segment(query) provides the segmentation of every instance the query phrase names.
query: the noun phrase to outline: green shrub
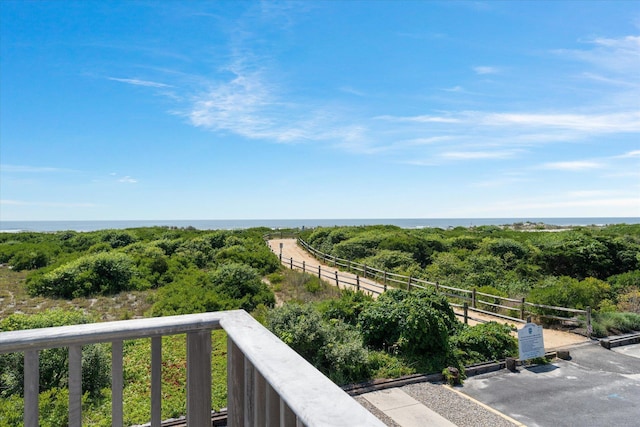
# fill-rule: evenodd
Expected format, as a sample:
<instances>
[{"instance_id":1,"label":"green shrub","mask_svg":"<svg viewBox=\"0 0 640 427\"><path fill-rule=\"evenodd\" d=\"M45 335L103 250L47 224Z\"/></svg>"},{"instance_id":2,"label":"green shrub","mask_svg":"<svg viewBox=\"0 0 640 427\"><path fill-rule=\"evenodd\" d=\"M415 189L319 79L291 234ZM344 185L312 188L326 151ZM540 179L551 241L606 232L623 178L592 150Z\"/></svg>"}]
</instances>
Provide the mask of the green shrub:
<instances>
[{"instance_id":1,"label":"green shrub","mask_svg":"<svg viewBox=\"0 0 640 427\"><path fill-rule=\"evenodd\" d=\"M581 281L567 276L557 278L549 278L542 285L537 287L532 290L528 298L529 302L546 305L584 309L588 306L595 310L598 310L601 302L609 297L610 293L610 288L609 284L601 280L589 277ZM536 311L542 314L563 315L552 310L537 308Z\"/></svg>"},{"instance_id":2,"label":"green shrub","mask_svg":"<svg viewBox=\"0 0 640 427\"><path fill-rule=\"evenodd\" d=\"M280 262L277 256L269 250L265 244L261 242L260 243L242 240L238 244L224 247L216 254L215 259L218 263L239 263L246 264L257 270L260 274L265 275L277 271L280 267ZM229 242L231 239L227 239Z\"/></svg>"},{"instance_id":3,"label":"green shrub","mask_svg":"<svg viewBox=\"0 0 640 427\"><path fill-rule=\"evenodd\" d=\"M612 276L607 279L607 281L611 286L614 293L618 294L626 292L631 289L640 289L640 270L634 270L625 273Z\"/></svg>"},{"instance_id":4,"label":"green shrub","mask_svg":"<svg viewBox=\"0 0 640 427\"><path fill-rule=\"evenodd\" d=\"M273 285L277 285L283 282L284 280L284 275L280 272L275 272L266 276L266 278L272 286Z\"/></svg>"},{"instance_id":5,"label":"green shrub","mask_svg":"<svg viewBox=\"0 0 640 427\"><path fill-rule=\"evenodd\" d=\"M321 316L311 305L285 304L283 306L273 310L269 314L267 320L267 327L284 342L291 347L303 357L311 363L316 364L318 360L318 351L326 341L325 333Z\"/></svg>"},{"instance_id":6,"label":"green shrub","mask_svg":"<svg viewBox=\"0 0 640 427\"><path fill-rule=\"evenodd\" d=\"M363 380L369 376L368 361L368 352L363 346L361 337L356 330L341 321L335 320L328 323L323 321L319 312L311 305L286 304L282 307L272 310L267 317L267 327L284 342L336 383L341 384Z\"/></svg>"},{"instance_id":7,"label":"green shrub","mask_svg":"<svg viewBox=\"0 0 640 427\"><path fill-rule=\"evenodd\" d=\"M49 258L47 254L39 250L26 250L15 253L9 262L13 269L17 271L26 270L33 270L44 267L48 264Z\"/></svg>"},{"instance_id":8,"label":"green shrub","mask_svg":"<svg viewBox=\"0 0 640 427\"><path fill-rule=\"evenodd\" d=\"M261 279L257 271L253 268L245 264L232 263L223 265L212 273L209 279L212 286L211 289L227 296L232 299L239 301L239 307L250 312L259 304L264 304L272 307L275 302L275 297L273 293Z\"/></svg>"},{"instance_id":9,"label":"green shrub","mask_svg":"<svg viewBox=\"0 0 640 427\"><path fill-rule=\"evenodd\" d=\"M409 355L432 354L446 355L449 351L448 337L458 329L459 323L444 296L436 294L434 290L422 290L411 292L397 289L393 289L381 295L377 300L366 306L359 316L359 326L366 344L377 349L382 349L386 347L397 346L400 352Z\"/></svg>"},{"instance_id":10,"label":"green shrub","mask_svg":"<svg viewBox=\"0 0 640 427\"><path fill-rule=\"evenodd\" d=\"M395 378L416 373L415 364L405 362L404 359L400 358L388 353L387 351L378 351L370 350L369 353L368 364L370 373L370 377L378 379Z\"/></svg>"},{"instance_id":11,"label":"green shrub","mask_svg":"<svg viewBox=\"0 0 640 427\"><path fill-rule=\"evenodd\" d=\"M318 308L325 320L337 319L349 324L356 326L360 314L365 307L373 301L373 297L361 291L356 291L349 289L343 289L339 299L328 299L319 303Z\"/></svg>"},{"instance_id":12,"label":"green shrub","mask_svg":"<svg viewBox=\"0 0 640 427\"><path fill-rule=\"evenodd\" d=\"M92 396L97 396L103 388L110 384L110 360L106 344L95 344L83 346L82 355L82 381L83 391L88 393ZM87 323L91 322L89 318L79 311L55 310L30 315L18 314L13 314L0 321L0 331L9 331ZM68 381L68 350L64 348L43 349L40 353L40 391L67 387ZM0 382L2 386L0 390L0 397L6 397L12 395L22 395L24 384L24 356L20 353L0 354Z\"/></svg>"},{"instance_id":13,"label":"green shrub","mask_svg":"<svg viewBox=\"0 0 640 427\"><path fill-rule=\"evenodd\" d=\"M123 230L107 230L102 236L102 241L107 243L114 249L124 247L129 245L139 240L138 239L137 236L131 232Z\"/></svg>"},{"instance_id":14,"label":"green shrub","mask_svg":"<svg viewBox=\"0 0 640 427\"><path fill-rule=\"evenodd\" d=\"M418 265L411 254L409 253L396 250L391 250L385 249L380 251L375 255L363 259L361 263L366 265L383 271L399 273L403 273L408 270L418 267Z\"/></svg>"},{"instance_id":15,"label":"green shrub","mask_svg":"<svg viewBox=\"0 0 640 427\"><path fill-rule=\"evenodd\" d=\"M636 313L640 314L640 288L628 288L624 294L618 296L618 303L617 307L619 311Z\"/></svg>"},{"instance_id":16,"label":"green shrub","mask_svg":"<svg viewBox=\"0 0 640 427\"><path fill-rule=\"evenodd\" d=\"M496 322L489 322L471 327L467 326L461 329L458 333L451 337L451 345L456 355L464 365L468 365L488 361L505 359L507 357L516 356L518 352L518 346L517 339L511 335L511 327L508 325L500 324Z\"/></svg>"},{"instance_id":17,"label":"green shrub","mask_svg":"<svg viewBox=\"0 0 640 427\"><path fill-rule=\"evenodd\" d=\"M123 291L137 289L133 280L137 273L133 262L129 256L118 252L110 252L84 256L61 266L42 276L33 276L28 283L29 294L36 295L67 298L82 297L96 295L109 295Z\"/></svg>"},{"instance_id":18,"label":"green shrub","mask_svg":"<svg viewBox=\"0 0 640 427\"><path fill-rule=\"evenodd\" d=\"M187 282L177 281L158 289L156 297L156 301L153 305L149 314L152 316L166 316L187 314L219 311L221 310L237 308L237 304L233 301L215 292L208 290L197 284Z\"/></svg>"}]
</instances>

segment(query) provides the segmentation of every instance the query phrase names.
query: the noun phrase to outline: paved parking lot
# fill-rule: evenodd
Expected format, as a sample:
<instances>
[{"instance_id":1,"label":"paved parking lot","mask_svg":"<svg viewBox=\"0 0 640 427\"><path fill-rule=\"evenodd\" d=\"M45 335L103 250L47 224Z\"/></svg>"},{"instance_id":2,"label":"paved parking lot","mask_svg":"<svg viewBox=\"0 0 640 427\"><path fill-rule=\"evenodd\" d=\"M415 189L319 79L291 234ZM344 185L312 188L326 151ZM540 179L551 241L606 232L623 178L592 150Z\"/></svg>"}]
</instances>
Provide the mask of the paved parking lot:
<instances>
[{"instance_id":1,"label":"paved parking lot","mask_svg":"<svg viewBox=\"0 0 640 427\"><path fill-rule=\"evenodd\" d=\"M469 378L459 390L530 427L589 426L640 426L640 345L618 347L613 351L605 349L596 343L588 343L570 349L571 360L559 360L547 365L528 367L519 367L516 374L505 370Z\"/></svg>"}]
</instances>

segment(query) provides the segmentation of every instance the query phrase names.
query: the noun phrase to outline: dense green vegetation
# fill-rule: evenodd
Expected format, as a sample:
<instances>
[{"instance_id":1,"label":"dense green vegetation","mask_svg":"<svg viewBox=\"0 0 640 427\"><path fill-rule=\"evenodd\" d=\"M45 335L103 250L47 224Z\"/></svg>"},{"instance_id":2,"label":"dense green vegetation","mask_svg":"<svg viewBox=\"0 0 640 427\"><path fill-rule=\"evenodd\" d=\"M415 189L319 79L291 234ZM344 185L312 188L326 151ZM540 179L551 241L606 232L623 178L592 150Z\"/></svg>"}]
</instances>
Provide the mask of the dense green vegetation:
<instances>
[{"instance_id":1,"label":"dense green vegetation","mask_svg":"<svg viewBox=\"0 0 640 427\"><path fill-rule=\"evenodd\" d=\"M440 372L444 367L451 366L461 369L466 365L482 361L503 359L517 354L517 342L510 334L512 328L492 322L472 328L459 322L445 298L430 290L409 291L394 289L382 294L376 301L361 292L344 290L340 298L314 303L288 303L271 311L267 317L268 328L335 382L339 384L353 383L375 378L385 378L424 372Z\"/></svg>"},{"instance_id":2,"label":"dense green vegetation","mask_svg":"<svg viewBox=\"0 0 640 427\"><path fill-rule=\"evenodd\" d=\"M251 311L258 307L264 311L275 304L275 295L262 280L263 275L277 274L280 268L278 260L263 242L264 229L240 231L199 231L190 229L176 230L159 227L127 230L110 230L86 233L69 232L0 234L0 263L10 265L0 268L0 331L83 323L145 315L156 316L242 308ZM110 351L108 343L83 347L83 408L84 424L110 426L110 372ZM63 426L67 424L68 393L67 388L68 357L66 349L43 350L40 359L41 392L40 399L41 426ZM149 368L150 340L137 340L124 343L125 422L132 425L148 422L150 402L148 393L150 377ZM185 351L184 336L163 337L163 419L185 414ZM22 354L0 355L0 426L13 426L22 424ZM213 406L219 408L226 406L226 335L219 331L213 334Z\"/></svg>"},{"instance_id":3,"label":"dense green vegetation","mask_svg":"<svg viewBox=\"0 0 640 427\"><path fill-rule=\"evenodd\" d=\"M508 227L486 226L446 230L438 229L403 229L393 226L347 227L320 228L303 232L302 237L312 246L325 253L383 270L436 282L445 285L516 298L525 297L532 302L583 309L588 306L597 311L639 311L637 294L640 289L640 225L616 225L605 227L577 227L570 230L553 232L536 229L530 232L518 231Z\"/></svg>"},{"instance_id":4,"label":"dense green vegetation","mask_svg":"<svg viewBox=\"0 0 640 427\"><path fill-rule=\"evenodd\" d=\"M439 372L447 366L457 367L516 354L517 348L508 326L491 323L470 328L457 321L446 299L432 291L391 290L376 300L359 292L341 291L314 276L282 268L277 258L263 242L263 234L271 230L261 228L239 231L207 231L157 227L136 229L77 232L0 234L0 309L0 331L147 316L159 316L241 308L247 310L338 384L424 372ZM602 228L579 228L561 232L523 232L494 227L408 230L390 226L321 228L302 232L302 237L323 252L385 270L498 296L523 297L544 304L594 308L594 332L601 335L640 329L640 226L621 225ZM83 354L84 422L91 425L110 425L110 395L108 388L109 344L86 346ZM149 339L125 343L125 422L132 424L148 422ZM66 425L66 351L53 349L41 353L41 426ZM163 337L163 418L184 414L185 352L184 336ZM21 424L22 410L21 355L4 355L0 357L0 426ZM214 332L214 408L226 406L226 346L224 332Z\"/></svg>"}]
</instances>

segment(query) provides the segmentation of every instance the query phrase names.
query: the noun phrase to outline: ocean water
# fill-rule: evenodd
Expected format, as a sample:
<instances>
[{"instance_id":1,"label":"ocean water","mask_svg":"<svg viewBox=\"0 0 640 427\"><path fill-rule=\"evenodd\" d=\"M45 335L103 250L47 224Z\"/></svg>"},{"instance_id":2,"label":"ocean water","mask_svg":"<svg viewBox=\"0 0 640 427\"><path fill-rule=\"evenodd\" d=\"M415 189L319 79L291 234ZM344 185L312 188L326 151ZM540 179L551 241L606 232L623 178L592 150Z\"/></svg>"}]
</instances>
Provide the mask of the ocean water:
<instances>
[{"instance_id":1,"label":"ocean water","mask_svg":"<svg viewBox=\"0 0 640 427\"><path fill-rule=\"evenodd\" d=\"M439 228L466 227L486 225L507 225L527 222L561 226L586 226L590 225L635 224L640 223L640 217L587 217L583 218L414 218L380 219L280 219L220 220L133 220L103 221L0 221L0 232L13 232L24 231L49 232L70 230L77 231L93 231L107 229L120 229L157 226L178 227L192 227L202 230L214 230L243 229L257 227L267 227L273 229L296 228L313 228L322 226L394 225L403 228Z\"/></svg>"}]
</instances>

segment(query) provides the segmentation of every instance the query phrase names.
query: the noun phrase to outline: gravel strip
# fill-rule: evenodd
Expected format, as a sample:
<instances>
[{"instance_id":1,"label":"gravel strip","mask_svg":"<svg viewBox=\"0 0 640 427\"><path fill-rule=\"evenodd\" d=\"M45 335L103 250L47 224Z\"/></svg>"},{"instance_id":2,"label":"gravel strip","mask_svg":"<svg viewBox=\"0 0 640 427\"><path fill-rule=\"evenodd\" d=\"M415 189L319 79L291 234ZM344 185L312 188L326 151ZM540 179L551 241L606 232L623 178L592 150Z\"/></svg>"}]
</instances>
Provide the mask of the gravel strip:
<instances>
[{"instance_id":1,"label":"gravel strip","mask_svg":"<svg viewBox=\"0 0 640 427\"><path fill-rule=\"evenodd\" d=\"M402 390L429 408L455 424L459 427L513 427L517 425L464 397L459 395L444 385L426 382L422 383L413 384L402 387Z\"/></svg>"}]
</instances>

